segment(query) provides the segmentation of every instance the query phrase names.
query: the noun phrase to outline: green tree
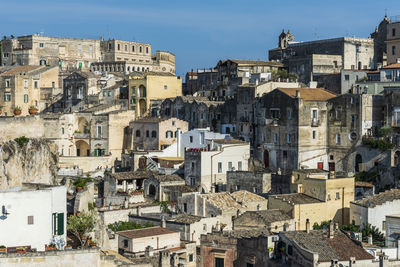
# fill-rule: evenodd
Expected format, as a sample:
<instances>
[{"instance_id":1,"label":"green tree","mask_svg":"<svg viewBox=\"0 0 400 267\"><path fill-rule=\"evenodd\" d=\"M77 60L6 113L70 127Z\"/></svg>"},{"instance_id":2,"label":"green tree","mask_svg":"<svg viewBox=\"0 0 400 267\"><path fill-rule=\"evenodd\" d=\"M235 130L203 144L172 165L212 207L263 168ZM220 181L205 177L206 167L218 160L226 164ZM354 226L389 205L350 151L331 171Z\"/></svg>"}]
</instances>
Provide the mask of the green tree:
<instances>
[{"instance_id":1,"label":"green tree","mask_svg":"<svg viewBox=\"0 0 400 267\"><path fill-rule=\"evenodd\" d=\"M83 237L88 233L91 232L94 228L96 221L95 217L93 213L81 213L81 215L80 216L72 215L68 217L67 226L67 230L78 239L81 244L81 248L85 246L86 239L85 241Z\"/></svg>"}]
</instances>

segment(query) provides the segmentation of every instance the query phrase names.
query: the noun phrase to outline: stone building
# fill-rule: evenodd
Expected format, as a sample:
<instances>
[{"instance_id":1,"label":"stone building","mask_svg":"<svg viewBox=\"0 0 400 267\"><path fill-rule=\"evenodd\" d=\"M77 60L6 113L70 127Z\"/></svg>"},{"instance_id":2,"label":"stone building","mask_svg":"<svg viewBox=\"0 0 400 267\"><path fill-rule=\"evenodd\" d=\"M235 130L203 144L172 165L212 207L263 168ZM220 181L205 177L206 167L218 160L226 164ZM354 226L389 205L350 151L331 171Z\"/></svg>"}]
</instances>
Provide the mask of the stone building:
<instances>
[{"instance_id":1,"label":"stone building","mask_svg":"<svg viewBox=\"0 0 400 267\"><path fill-rule=\"evenodd\" d=\"M304 231L292 231L279 233L280 241L278 244L279 253L278 258L282 259L282 264L289 264L292 266L321 266L328 267L336 265L351 266L357 265L364 266L382 266L379 261L375 261L373 256L367 252L364 248L338 229L331 223L328 230L310 230L310 226Z\"/></svg>"},{"instance_id":2,"label":"stone building","mask_svg":"<svg viewBox=\"0 0 400 267\"><path fill-rule=\"evenodd\" d=\"M370 35L373 40L374 38L374 48L377 65L377 67L379 63L382 67L383 66L387 65L387 43L386 43L388 36L388 26L391 22L386 15L384 18L377 27L376 27L374 32Z\"/></svg>"},{"instance_id":3,"label":"stone building","mask_svg":"<svg viewBox=\"0 0 400 267\"><path fill-rule=\"evenodd\" d=\"M144 181L144 196L148 198L153 199L156 201L166 201L177 202L178 197L174 197L171 191L175 190L179 187L186 187L184 179L179 176L175 174L169 175L158 175L154 174L148 179ZM188 192L193 192L193 189L188 189Z\"/></svg>"},{"instance_id":4,"label":"stone building","mask_svg":"<svg viewBox=\"0 0 400 267\"><path fill-rule=\"evenodd\" d=\"M246 142L234 139L222 139L218 140L214 139L212 140L207 140L207 148L203 149L187 149L185 152L185 163L184 165L185 177L187 184L197 187L201 191L206 193L211 192L218 192L226 190L226 173L233 170L246 171L248 170L248 162L250 155L250 145Z\"/></svg>"},{"instance_id":5,"label":"stone building","mask_svg":"<svg viewBox=\"0 0 400 267\"><path fill-rule=\"evenodd\" d=\"M277 48L269 50L269 60L277 60L283 63L290 73L295 73L299 76L299 80L306 83L313 81L313 77L322 74L333 73L338 72L342 69L349 69L356 70L377 68L374 50L374 39L364 38L345 37L330 39L301 42L294 42L294 36L289 33L279 37L280 46Z\"/></svg>"},{"instance_id":6,"label":"stone building","mask_svg":"<svg viewBox=\"0 0 400 267\"><path fill-rule=\"evenodd\" d=\"M295 223L294 219L284 212L276 209L270 210L247 211L241 214L233 219L233 230L258 229L268 229L268 231L276 233L283 231L291 231L295 230Z\"/></svg>"},{"instance_id":7,"label":"stone building","mask_svg":"<svg viewBox=\"0 0 400 267\"><path fill-rule=\"evenodd\" d=\"M0 108L5 116L12 116L17 107L21 109L21 115L29 115L28 111L31 107L35 107L40 112L47 108L49 105L53 96L60 92L58 80L59 71L57 67L35 66L16 66L0 74Z\"/></svg>"},{"instance_id":8,"label":"stone building","mask_svg":"<svg viewBox=\"0 0 400 267\"><path fill-rule=\"evenodd\" d=\"M372 196L367 197L350 203L350 219L354 224L360 226L362 229L367 223L377 228L381 232L385 235L386 215L400 214L400 189L391 189Z\"/></svg>"},{"instance_id":9,"label":"stone building","mask_svg":"<svg viewBox=\"0 0 400 267\"><path fill-rule=\"evenodd\" d=\"M354 200L354 177L345 177L337 175L333 173L328 174L328 172L323 173L316 170L300 170L293 172L291 186L291 194L273 195L268 198L268 209L279 209L289 214L296 220L295 230L305 229L305 219L308 219L311 224L332 220L341 224L348 224L350 221L350 202Z\"/></svg>"},{"instance_id":10,"label":"stone building","mask_svg":"<svg viewBox=\"0 0 400 267\"><path fill-rule=\"evenodd\" d=\"M70 111L81 110L89 106L89 95L99 94L99 91L97 83L101 76L95 74L91 72L73 72L63 80L63 105L64 109Z\"/></svg>"},{"instance_id":11,"label":"stone building","mask_svg":"<svg viewBox=\"0 0 400 267\"><path fill-rule=\"evenodd\" d=\"M386 42L387 48L386 46L387 58L387 64L390 65L395 63L399 63L400 53L400 21L398 18L389 22L391 23L387 23Z\"/></svg>"},{"instance_id":12,"label":"stone building","mask_svg":"<svg viewBox=\"0 0 400 267\"><path fill-rule=\"evenodd\" d=\"M3 65L11 65L15 64L22 65L42 65L59 66L61 70L67 70L82 69L89 70L91 64L102 60L100 45L100 40L70 38L52 37L40 35L28 35L26 36L21 36L14 39L4 39L1 41L2 45L3 60L2 61Z\"/></svg>"},{"instance_id":13,"label":"stone building","mask_svg":"<svg viewBox=\"0 0 400 267\"><path fill-rule=\"evenodd\" d=\"M245 190L251 192L260 194L261 193L266 193L270 192L271 188L271 173L267 172L239 171L227 171L227 192L232 192L240 190Z\"/></svg>"},{"instance_id":14,"label":"stone building","mask_svg":"<svg viewBox=\"0 0 400 267\"><path fill-rule=\"evenodd\" d=\"M269 261L273 256L274 248L275 244L273 236L267 229L251 229L249 230L217 231L206 235L201 235L200 256L200 262L201 266L229 267L238 266L245 266L249 267L262 266L269 266Z\"/></svg>"},{"instance_id":15,"label":"stone building","mask_svg":"<svg viewBox=\"0 0 400 267\"><path fill-rule=\"evenodd\" d=\"M186 73L184 86L183 95L196 95L200 96L207 97L211 96L213 91L217 88L217 81L218 71L214 68L209 69L198 69L195 73L192 69L192 71Z\"/></svg>"},{"instance_id":16,"label":"stone building","mask_svg":"<svg viewBox=\"0 0 400 267\"><path fill-rule=\"evenodd\" d=\"M132 139L131 143L130 150L137 151L143 151L162 150L176 142L180 136L182 132L188 132L188 122L175 118L171 118L165 119L153 117L145 117L130 122L129 126L132 134Z\"/></svg>"},{"instance_id":17,"label":"stone building","mask_svg":"<svg viewBox=\"0 0 400 267\"><path fill-rule=\"evenodd\" d=\"M326 134L328 117L327 116L327 100L336 96L335 95L323 89L300 88L280 88L266 94L257 100L256 106L257 126L256 130L255 149L254 153L256 157L263 160L265 168L276 170L280 169L286 172L295 169L302 167L309 168L323 168L324 162L326 162L327 146L327 139Z\"/></svg>"},{"instance_id":18,"label":"stone building","mask_svg":"<svg viewBox=\"0 0 400 267\"><path fill-rule=\"evenodd\" d=\"M170 73L154 72L148 72L143 74L133 74L129 76L129 109L136 111L136 117L141 117L150 115L154 112L150 108L150 104L152 100L158 100L182 95L182 84L181 77L174 75Z\"/></svg>"}]
</instances>

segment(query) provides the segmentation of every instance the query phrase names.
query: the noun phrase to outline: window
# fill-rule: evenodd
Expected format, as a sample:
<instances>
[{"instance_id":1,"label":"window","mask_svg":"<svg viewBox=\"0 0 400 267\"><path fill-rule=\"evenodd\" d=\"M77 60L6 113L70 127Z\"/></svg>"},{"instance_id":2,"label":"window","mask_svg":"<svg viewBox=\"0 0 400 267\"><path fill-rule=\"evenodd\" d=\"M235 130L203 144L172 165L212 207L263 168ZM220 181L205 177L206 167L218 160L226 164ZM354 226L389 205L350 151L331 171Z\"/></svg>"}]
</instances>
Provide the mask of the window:
<instances>
[{"instance_id":1,"label":"window","mask_svg":"<svg viewBox=\"0 0 400 267\"><path fill-rule=\"evenodd\" d=\"M333 61L334 65L334 68L338 68L338 62L337 61Z\"/></svg>"},{"instance_id":2,"label":"window","mask_svg":"<svg viewBox=\"0 0 400 267\"><path fill-rule=\"evenodd\" d=\"M34 223L34 216L29 216L27 217L28 221L28 225L33 225Z\"/></svg>"},{"instance_id":3,"label":"window","mask_svg":"<svg viewBox=\"0 0 400 267\"><path fill-rule=\"evenodd\" d=\"M111 96L111 91L108 91L108 94L106 95Z\"/></svg>"},{"instance_id":4,"label":"window","mask_svg":"<svg viewBox=\"0 0 400 267\"><path fill-rule=\"evenodd\" d=\"M203 231L207 231L207 224L203 224Z\"/></svg>"},{"instance_id":5,"label":"window","mask_svg":"<svg viewBox=\"0 0 400 267\"><path fill-rule=\"evenodd\" d=\"M228 162L228 170L231 171L232 169L232 162Z\"/></svg>"},{"instance_id":6,"label":"window","mask_svg":"<svg viewBox=\"0 0 400 267\"><path fill-rule=\"evenodd\" d=\"M312 134L312 138L315 139L316 139L316 131L314 130Z\"/></svg>"},{"instance_id":7,"label":"window","mask_svg":"<svg viewBox=\"0 0 400 267\"><path fill-rule=\"evenodd\" d=\"M28 95L26 94L24 94L24 103L28 103Z\"/></svg>"},{"instance_id":8,"label":"window","mask_svg":"<svg viewBox=\"0 0 400 267\"><path fill-rule=\"evenodd\" d=\"M6 102L10 102L11 100L11 94L9 93L5 93L4 96L4 101Z\"/></svg>"},{"instance_id":9,"label":"window","mask_svg":"<svg viewBox=\"0 0 400 267\"><path fill-rule=\"evenodd\" d=\"M224 258L217 258L216 256L215 260L215 264L213 265L216 267L222 267L226 266L224 264Z\"/></svg>"},{"instance_id":10,"label":"window","mask_svg":"<svg viewBox=\"0 0 400 267\"><path fill-rule=\"evenodd\" d=\"M285 149L283 152L283 158L285 158L286 160L288 153Z\"/></svg>"},{"instance_id":11,"label":"window","mask_svg":"<svg viewBox=\"0 0 400 267\"><path fill-rule=\"evenodd\" d=\"M125 45L125 51L129 50L127 49L127 45Z\"/></svg>"},{"instance_id":12,"label":"window","mask_svg":"<svg viewBox=\"0 0 400 267\"><path fill-rule=\"evenodd\" d=\"M274 119L279 119L280 117L280 110L278 109L272 109L270 110L271 114L271 117Z\"/></svg>"},{"instance_id":13,"label":"window","mask_svg":"<svg viewBox=\"0 0 400 267\"><path fill-rule=\"evenodd\" d=\"M193 162L191 162L191 170L194 171L195 165L195 163Z\"/></svg>"},{"instance_id":14,"label":"window","mask_svg":"<svg viewBox=\"0 0 400 267\"><path fill-rule=\"evenodd\" d=\"M89 48L89 53L92 54L93 52L93 45L90 45Z\"/></svg>"},{"instance_id":15,"label":"window","mask_svg":"<svg viewBox=\"0 0 400 267\"><path fill-rule=\"evenodd\" d=\"M218 173L222 173L222 162L218 162Z\"/></svg>"},{"instance_id":16,"label":"window","mask_svg":"<svg viewBox=\"0 0 400 267\"><path fill-rule=\"evenodd\" d=\"M131 94L134 95L136 94L136 88L134 85L131 89Z\"/></svg>"},{"instance_id":17,"label":"window","mask_svg":"<svg viewBox=\"0 0 400 267\"><path fill-rule=\"evenodd\" d=\"M150 135L150 134L149 130L146 130L146 137L149 137Z\"/></svg>"},{"instance_id":18,"label":"window","mask_svg":"<svg viewBox=\"0 0 400 267\"><path fill-rule=\"evenodd\" d=\"M149 48L147 46L146 48L146 52L148 55L149 51Z\"/></svg>"},{"instance_id":19,"label":"window","mask_svg":"<svg viewBox=\"0 0 400 267\"><path fill-rule=\"evenodd\" d=\"M292 116L292 111L293 110L289 109L287 111L287 119L290 120L291 120Z\"/></svg>"},{"instance_id":20,"label":"window","mask_svg":"<svg viewBox=\"0 0 400 267\"><path fill-rule=\"evenodd\" d=\"M392 55L395 55L395 52L396 46L393 45L392 48Z\"/></svg>"},{"instance_id":21,"label":"window","mask_svg":"<svg viewBox=\"0 0 400 267\"><path fill-rule=\"evenodd\" d=\"M173 132L171 131L167 131L166 134L166 138L173 138Z\"/></svg>"},{"instance_id":22,"label":"window","mask_svg":"<svg viewBox=\"0 0 400 267\"><path fill-rule=\"evenodd\" d=\"M291 138L290 134L287 134L286 136L287 140L287 144L290 144L291 142Z\"/></svg>"},{"instance_id":23,"label":"window","mask_svg":"<svg viewBox=\"0 0 400 267\"><path fill-rule=\"evenodd\" d=\"M242 169L242 162L240 161L238 161L238 170L241 171Z\"/></svg>"},{"instance_id":24,"label":"window","mask_svg":"<svg viewBox=\"0 0 400 267\"><path fill-rule=\"evenodd\" d=\"M345 75L345 80L348 81L349 81L350 77L349 75Z\"/></svg>"},{"instance_id":25,"label":"window","mask_svg":"<svg viewBox=\"0 0 400 267\"><path fill-rule=\"evenodd\" d=\"M392 30L392 36L394 37L396 34L396 29L394 27Z\"/></svg>"},{"instance_id":26,"label":"window","mask_svg":"<svg viewBox=\"0 0 400 267\"><path fill-rule=\"evenodd\" d=\"M166 85L164 85L164 90L167 90L168 88L168 86Z\"/></svg>"},{"instance_id":27,"label":"window","mask_svg":"<svg viewBox=\"0 0 400 267\"><path fill-rule=\"evenodd\" d=\"M341 139L340 134L336 134L336 144L340 144L341 143Z\"/></svg>"},{"instance_id":28,"label":"window","mask_svg":"<svg viewBox=\"0 0 400 267\"><path fill-rule=\"evenodd\" d=\"M152 138L156 138L157 136L157 132L153 130L152 133Z\"/></svg>"},{"instance_id":29,"label":"window","mask_svg":"<svg viewBox=\"0 0 400 267\"><path fill-rule=\"evenodd\" d=\"M243 103L248 103L248 91L245 91L244 94Z\"/></svg>"},{"instance_id":30,"label":"window","mask_svg":"<svg viewBox=\"0 0 400 267\"><path fill-rule=\"evenodd\" d=\"M102 137L102 126L101 125L97 125L97 137L100 138Z\"/></svg>"},{"instance_id":31,"label":"window","mask_svg":"<svg viewBox=\"0 0 400 267\"><path fill-rule=\"evenodd\" d=\"M136 130L136 137L140 137L140 134L141 136L140 130Z\"/></svg>"},{"instance_id":32,"label":"window","mask_svg":"<svg viewBox=\"0 0 400 267\"><path fill-rule=\"evenodd\" d=\"M193 262L193 254L189 254L189 262Z\"/></svg>"},{"instance_id":33,"label":"window","mask_svg":"<svg viewBox=\"0 0 400 267\"><path fill-rule=\"evenodd\" d=\"M6 80L6 88L9 88L10 86L10 80Z\"/></svg>"},{"instance_id":34,"label":"window","mask_svg":"<svg viewBox=\"0 0 400 267\"><path fill-rule=\"evenodd\" d=\"M386 221L382 221L382 231L385 231L386 229Z\"/></svg>"},{"instance_id":35,"label":"window","mask_svg":"<svg viewBox=\"0 0 400 267\"><path fill-rule=\"evenodd\" d=\"M117 44L117 49L120 50L120 44Z\"/></svg>"},{"instance_id":36,"label":"window","mask_svg":"<svg viewBox=\"0 0 400 267\"><path fill-rule=\"evenodd\" d=\"M128 240L126 239L123 240L124 246L126 248L128 248L129 244Z\"/></svg>"},{"instance_id":37,"label":"window","mask_svg":"<svg viewBox=\"0 0 400 267\"><path fill-rule=\"evenodd\" d=\"M175 126L175 121L173 119L172 124L172 126Z\"/></svg>"},{"instance_id":38,"label":"window","mask_svg":"<svg viewBox=\"0 0 400 267\"><path fill-rule=\"evenodd\" d=\"M184 202L183 207L184 212L187 212L187 203L185 203Z\"/></svg>"},{"instance_id":39,"label":"window","mask_svg":"<svg viewBox=\"0 0 400 267\"><path fill-rule=\"evenodd\" d=\"M132 46L132 52L135 52L135 46Z\"/></svg>"},{"instance_id":40,"label":"window","mask_svg":"<svg viewBox=\"0 0 400 267\"><path fill-rule=\"evenodd\" d=\"M111 50L112 48L112 44L110 42L108 45L108 49Z\"/></svg>"},{"instance_id":41,"label":"window","mask_svg":"<svg viewBox=\"0 0 400 267\"><path fill-rule=\"evenodd\" d=\"M340 198L340 193L338 192L336 192L336 198L334 199L339 200Z\"/></svg>"},{"instance_id":42,"label":"window","mask_svg":"<svg viewBox=\"0 0 400 267\"><path fill-rule=\"evenodd\" d=\"M64 233L64 213L53 213L53 235L63 235Z\"/></svg>"},{"instance_id":43,"label":"window","mask_svg":"<svg viewBox=\"0 0 400 267\"><path fill-rule=\"evenodd\" d=\"M66 133L65 132L65 130L63 126L62 128L61 131L62 129L62 134Z\"/></svg>"},{"instance_id":44,"label":"window","mask_svg":"<svg viewBox=\"0 0 400 267\"><path fill-rule=\"evenodd\" d=\"M278 135L279 134L275 133L273 135L273 143L276 144L278 140Z\"/></svg>"},{"instance_id":45,"label":"window","mask_svg":"<svg viewBox=\"0 0 400 267\"><path fill-rule=\"evenodd\" d=\"M193 136L189 136L189 139L190 143L193 143Z\"/></svg>"},{"instance_id":46,"label":"window","mask_svg":"<svg viewBox=\"0 0 400 267\"><path fill-rule=\"evenodd\" d=\"M139 52L142 53L142 49L143 49L141 45L139 48Z\"/></svg>"},{"instance_id":47,"label":"window","mask_svg":"<svg viewBox=\"0 0 400 267\"><path fill-rule=\"evenodd\" d=\"M28 79L24 79L24 88L28 88Z\"/></svg>"},{"instance_id":48,"label":"window","mask_svg":"<svg viewBox=\"0 0 400 267\"><path fill-rule=\"evenodd\" d=\"M44 43L39 43L39 47L42 48L44 47Z\"/></svg>"},{"instance_id":49,"label":"window","mask_svg":"<svg viewBox=\"0 0 400 267\"><path fill-rule=\"evenodd\" d=\"M318 110L316 109L312 109L312 117L313 119L317 119L318 117Z\"/></svg>"}]
</instances>

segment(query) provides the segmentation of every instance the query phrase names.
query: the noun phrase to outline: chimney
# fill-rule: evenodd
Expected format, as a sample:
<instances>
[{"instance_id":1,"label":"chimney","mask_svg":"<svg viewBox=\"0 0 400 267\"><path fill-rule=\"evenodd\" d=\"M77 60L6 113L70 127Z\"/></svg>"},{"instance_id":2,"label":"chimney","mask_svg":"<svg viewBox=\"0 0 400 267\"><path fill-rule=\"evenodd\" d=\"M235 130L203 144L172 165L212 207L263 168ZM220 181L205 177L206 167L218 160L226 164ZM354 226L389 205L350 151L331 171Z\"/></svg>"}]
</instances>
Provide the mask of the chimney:
<instances>
[{"instance_id":1,"label":"chimney","mask_svg":"<svg viewBox=\"0 0 400 267\"><path fill-rule=\"evenodd\" d=\"M166 220L164 214L161 218L161 226L162 228L166 228Z\"/></svg>"},{"instance_id":2,"label":"chimney","mask_svg":"<svg viewBox=\"0 0 400 267\"><path fill-rule=\"evenodd\" d=\"M296 90L296 98L301 98L301 95L299 90Z\"/></svg>"},{"instance_id":3,"label":"chimney","mask_svg":"<svg viewBox=\"0 0 400 267\"><path fill-rule=\"evenodd\" d=\"M310 222L308 218L306 220L306 233L309 233L310 231Z\"/></svg>"},{"instance_id":4,"label":"chimney","mask_svg":"<svg viewBox=\"0 0 400 267\"><path fill-rule=\"evenodd\" d=\"M180 128L178 128L177 131L177 157L181 157L182 155L182 153L181 148L182 146L181 141L182 143L181 133L182 133Z\"/></svg>"},{"instance_id":5,"label":"chimney","mask_svg":"<svg viewBox=\"0 0 400 267\"><path fill-rule=\"evenodd\" d=\"M373 243L373 239L371 233L368 237L368 244L372 245Z\"/></svg>"},{"instance_id":6,"label":"chimney","mask_svg":"<svg viewBox=\"0 0 400 267\"><path fill-rule=\"evenodd\" d=\"M328 235L330 239L334 238L335 234L334 223L332 220L329 224L329 226Z\"/></svg>"}]
</instances>

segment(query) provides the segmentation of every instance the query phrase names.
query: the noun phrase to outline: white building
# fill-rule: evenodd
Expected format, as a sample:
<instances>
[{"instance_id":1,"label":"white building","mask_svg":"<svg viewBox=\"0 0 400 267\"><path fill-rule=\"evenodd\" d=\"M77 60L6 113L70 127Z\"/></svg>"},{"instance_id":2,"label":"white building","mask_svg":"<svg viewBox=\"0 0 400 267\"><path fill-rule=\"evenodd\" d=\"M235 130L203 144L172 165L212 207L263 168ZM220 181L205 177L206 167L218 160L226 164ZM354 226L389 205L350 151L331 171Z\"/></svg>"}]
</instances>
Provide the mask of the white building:
<instances>
[{"instance_id":1,"label":"white building","mask_svg":"<svg viewBox=\"0 0 400 267\"><path fill-rule=\"evenodd\" d=\"M207 140L205 148L195 149L186 149L185 154L185 178L188 185L196 186L206 193L216 191L224 191L227 182L226 177L227 171L239 170L248 171L248 162L250 155L250 144L241 140L231 139L216 139L212 140Z\"/></svg>"},{"instance_id":2,"label":"white building","mask_svg":"<svg viewBox=\"0 0 400 267\"><path fill-rule=\"evenodd\" d=\"M386 236L385 245L388 247L398 247L399 244L398 244L400 236L400 214L396 214L394 215L387 215L386 218L386 227L385 232Z\"/></svg>"},{"instance_id":3,"label":"white building","mask_svg":"<svg viewBox=\"0 0 400 267\"><path fill-rule=\"evenodd\" d=\"M56 244L58 248L63 248L66 243L66 188L63 186L46 186L34 184L30 184L20 188L15 188L5 191L0 191L0 244L7 247L26 246L31 246L31 248L35 248L39 251L45 251L45 245L52 244Z\"/></svg>"},{"instance_id":4,"label":"white building","mask_svg":"<svg viewBox=\"0 0 400 267\"><path fill-rule=\"evenodd\" d=\"M400 214L400 189L393 189L356 201L350 203L350 221L359 226L363 227L363 225L368 223L376 227L385 235L386 223L386 216L394 214Z\"/></svg>"}]
</instances>

